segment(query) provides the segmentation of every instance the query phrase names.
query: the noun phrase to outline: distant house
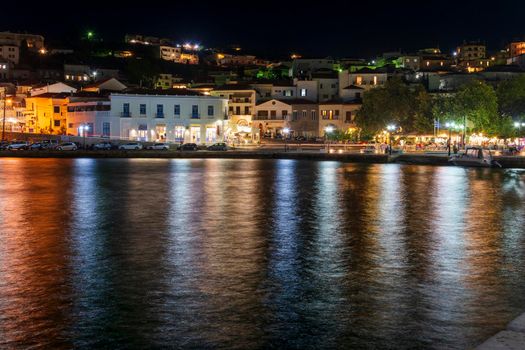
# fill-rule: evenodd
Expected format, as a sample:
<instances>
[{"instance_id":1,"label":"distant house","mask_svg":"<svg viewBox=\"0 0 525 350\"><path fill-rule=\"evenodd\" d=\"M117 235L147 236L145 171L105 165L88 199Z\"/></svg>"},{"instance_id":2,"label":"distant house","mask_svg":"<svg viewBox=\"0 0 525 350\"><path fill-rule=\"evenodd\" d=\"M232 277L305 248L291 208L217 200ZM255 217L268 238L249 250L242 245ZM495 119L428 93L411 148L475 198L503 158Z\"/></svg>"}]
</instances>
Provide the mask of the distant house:
<instances>
[{"instance_id":1,"label":"distant house","mask_svg":"<svg viewBox=\"0 0 525 350\"><path fill-rule=\"evenodd\" d=\"M77 89L73 87L61 82L56 82L58 83L48 84L44 84L33 86L30 91L30 95L33 96L37 96L46 93L73 93L77 91Z\"/></svg>"},{"instance_id":2,"label":"distant house","mask_svg":"<svg viewBox=\"0 0 525 350\"><path fill-rule=\"evenodd\" d=\"M110 77L105 79L100 80L90 85L83 87L82 90L83 91L100 93L102 91L112 91L116 92L125 90L128 87L115 78Z\"/></svg>"}]
</instances>

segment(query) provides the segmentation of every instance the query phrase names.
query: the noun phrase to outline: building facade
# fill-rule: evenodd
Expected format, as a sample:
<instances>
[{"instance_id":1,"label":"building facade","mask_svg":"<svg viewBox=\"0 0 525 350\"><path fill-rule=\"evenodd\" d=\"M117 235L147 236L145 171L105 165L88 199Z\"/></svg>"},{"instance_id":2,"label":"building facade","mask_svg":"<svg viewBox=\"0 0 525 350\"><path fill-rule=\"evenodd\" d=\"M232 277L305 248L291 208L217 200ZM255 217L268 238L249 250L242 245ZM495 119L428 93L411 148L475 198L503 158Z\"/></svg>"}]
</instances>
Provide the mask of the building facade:
<instances>
[{"instance_id":1,"label":"building facade","mask_svg":"<svg viewBox=\"0 0 525 350\"><path fill-rule=\"evenodd\" d=\"M228 99L201 95L185 90L181 91L152 92L120 93L111 94L111 129L117 128L121 139L144 141L157 141L208 144L224 140L225 125L227 124L227 112Z\"/></svg>"}]
</instances>

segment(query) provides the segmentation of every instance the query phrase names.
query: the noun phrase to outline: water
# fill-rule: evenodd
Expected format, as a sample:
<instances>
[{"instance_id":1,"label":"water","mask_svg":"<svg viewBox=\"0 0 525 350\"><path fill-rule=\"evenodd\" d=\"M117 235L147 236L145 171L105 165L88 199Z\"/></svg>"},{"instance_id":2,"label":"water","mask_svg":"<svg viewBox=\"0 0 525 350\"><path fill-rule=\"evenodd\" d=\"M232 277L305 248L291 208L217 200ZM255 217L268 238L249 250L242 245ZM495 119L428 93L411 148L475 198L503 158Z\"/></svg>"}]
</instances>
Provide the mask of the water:
<instances>
[{"instance_id":1,"label":"water","mask_svg":"<svg viewBox=\"0 0 525 350\"><path fill-rule=\"evenodd\" d=\"M480 170L445 167L352 164L282 160L169 160L1 159L0 170L0 348L141 348L164 347L203 348L413 348L464 349L477 345L525 310L525 172L516 170Z\"/></svg>"}]
</instances>

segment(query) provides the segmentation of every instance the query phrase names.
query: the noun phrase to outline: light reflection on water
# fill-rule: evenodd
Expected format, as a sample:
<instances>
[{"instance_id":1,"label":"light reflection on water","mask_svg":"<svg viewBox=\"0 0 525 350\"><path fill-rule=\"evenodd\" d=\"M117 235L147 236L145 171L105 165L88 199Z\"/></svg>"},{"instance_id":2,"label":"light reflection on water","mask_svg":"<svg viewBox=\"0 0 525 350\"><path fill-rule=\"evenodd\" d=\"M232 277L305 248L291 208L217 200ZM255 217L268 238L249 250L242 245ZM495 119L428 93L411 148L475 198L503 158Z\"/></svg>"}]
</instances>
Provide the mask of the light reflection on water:
<instances>
[{"instance_id":1,"label":"light reflection on water","mask_svg":"<svg viewBox=\"0 0 525 350\"><path fill-rule=\"evenodd\" d=\"M494 333L525 308L524 172L396 165L363 165L283 160L62 160L2 159L0 169L0 347L144 347L265 348L269 347L322 348L470 348Z\"/></svg>"}]
</instances>

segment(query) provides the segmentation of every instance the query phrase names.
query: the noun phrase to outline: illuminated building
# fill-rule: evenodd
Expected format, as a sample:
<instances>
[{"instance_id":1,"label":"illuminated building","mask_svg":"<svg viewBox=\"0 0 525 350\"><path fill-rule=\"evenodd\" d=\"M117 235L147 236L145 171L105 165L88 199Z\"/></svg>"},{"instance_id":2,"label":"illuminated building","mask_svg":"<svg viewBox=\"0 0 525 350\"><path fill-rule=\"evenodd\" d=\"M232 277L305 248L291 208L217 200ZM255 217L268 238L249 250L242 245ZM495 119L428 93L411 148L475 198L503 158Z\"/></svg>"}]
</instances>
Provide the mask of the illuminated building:
<instances>
[{"instance_id":1,"label":"illuminated building","mask_svg":"<svg viewBox=\"0 0 525 350\"><path fill-rule=\"evenodd\" d=\"M182 50L180 47L166 46L160 46L159 49L159 55L160 59L168 61L171 61L179 63L181 60L181 56Z\"/></svg>"},{"instance_id":2,"label":"illuminated building","mask_svg":"<svg viewBox=\"0 0 525 350\"><path fill-rule=\"evenodd\" d=\"M67 126L66 122L67 118L67 108L68 98L72 93L65 92L57 93L47 92L26 98L26 121L28 132L33 133L65 134Z\"/></svg>"},{"instance_id":3,"label":"illuminated building","mask_svg":"<svg viewBox=\"0 0 525 350\"><path fill-rule=\"evenodd\" d=\"M319 108L318 104L311 101L299 99L285 101L292 106L292 113L290 123L290 128L293 136L303 136L308 139L319 136L318 130L319 120Z\"/></svg>"},{"instance_id":4,"label":"illuminated building","mask_svg":"<svg viewBox=\"0 0 525 350\"><path fill-rule=\"evenodd\" d=\"M289 102L275 99L272 99L268 101L258 103L255 107L255 115L253 118L253 125L258 128L261 135L265 135L269 137L274 137L277 135L282 135L284 128L291 128L292 106Z\"/></svg>"},{"instance_id":5,"label":"illuminated building","mask_svg":"<svg viewBox=\"0 0 525 350\"><path fill-rule=\"evenodd\" d=\"M513 58L525 54L525 42L521 41L522 42L512 42L508 45L506 51L507 49L508 56L509 58Z\"/></svg>"},{"instance_id":6,"label":"illuminated building","mask_svg":"<svg viewBox=\"0 0 525 350\"><path fill-rule=\"evenodd\" d=\"M346 132L356 127L354 121L356 112L361 108L361 104L354 102L344 102L340 100L336 100L319 103L319 135L323 136L327 127L331 126L334 130L338 130Z\"/></svg>"},{"instance_id":7,"label":"illuminated building","mask_svg":"<svg viewBox=\"0 0 525 350\"><path fill-rule=\"evenodd\" d=\"M469 73L479 72L491 66L491 60L486 57L486 45L476 42L471 42L467 43L465 42L457 48L456 53L457 65L460 69Z\"/></svg>"},{"instance_id":8,"label":"illuminated building","mask_svg":"<svg viewBox=\"0 0 525 350\"><path fill-rule=\"evenodd\" d=\"M210 90L210 95L228 99L228 104L229 126L233 134L237 134L238 140L247 142L252 141L258 135L253 128L252 120L255 112L256 96L256 91L252 87L234 84L219 86L211 91Z\"/></svg>"},{"instance_id":9,"label":"illuminated building","mask_svg":"<svg viewBox=\"0 0 525 350\"><path fill-rule=\"evenodd\" d=\"M120 138L125 139L143 141L150 141L191 142L199 144L209 144L224 140L224 128L227 121L227 112L228 100L224 98L205 96L185 89L181 90L138 90L134 92L114 93L110 94L111 108L111 130L118 128Z\"/></svg>"},{"instance_id":10,"label":"illuminated building","mask_svg":"<svg viewBox=\"0 0 525 350\"><path fill-rule=\"evenodd\" d=\"M20 47L24 41L27 45L27 49L38 52L39 50L44 48L44 37L40 35L28 34L22 33L0 32L0 44L7 44L14 45Z\"/></svg>"},{"instance_id":11,"label":"illuminated building","mask_svg":"<svg viewBox=\"0 0 525 350\"><path fill-rule=\"evenodd\" d=\"M90 97L84 96L72 96L67 105L67 135L83 136L82 126L88 126L86 136L111 137L118 137L119 128L111 129L110 111L111 105L108 97L98 96Z\"/></svg>"},{"instance_id":12,"label":"illuminated building","mask_svg":"<svg viewBox=\"0 0 525 350\"><path fill-rule=\"evenodd\" d=\"M386 71L380 68L376 69L364 68L354 72L349 72L347 69L339 73L339 95L342 96L342 88L352 85L360 87L366 90L376 87L384 85L387 81L388 75Z\"/></svg>"}]
</instances>

